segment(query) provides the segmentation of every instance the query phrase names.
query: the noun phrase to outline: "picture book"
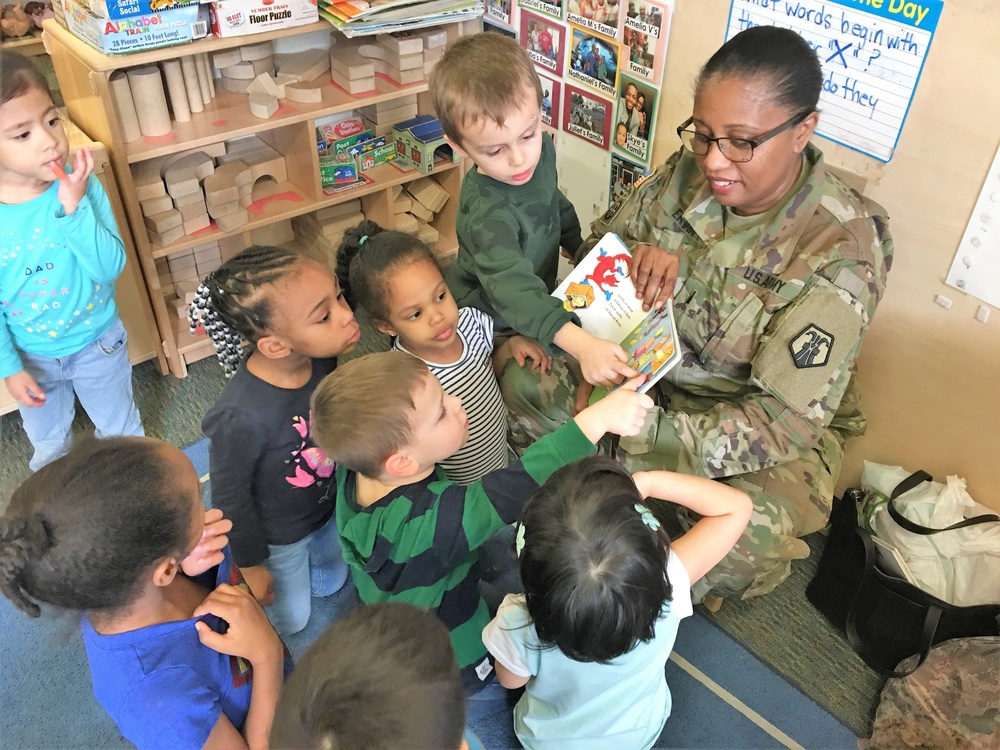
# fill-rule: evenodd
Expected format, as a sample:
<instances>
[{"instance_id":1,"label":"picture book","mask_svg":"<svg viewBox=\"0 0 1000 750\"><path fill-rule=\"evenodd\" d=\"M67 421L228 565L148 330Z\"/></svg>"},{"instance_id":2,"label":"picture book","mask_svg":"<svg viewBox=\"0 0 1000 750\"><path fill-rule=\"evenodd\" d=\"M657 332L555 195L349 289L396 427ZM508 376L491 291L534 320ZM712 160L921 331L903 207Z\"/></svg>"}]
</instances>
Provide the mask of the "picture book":
<instances>
[{"instance_id":1,"label":"picture book","mask_svg":"<svg viewBox=\"0 0 1000 750\"><path fill-rule=\"evenodd\" d=\"M552 294L563 301L565 307L577 314L585 331L597 337L620 343L627 354L629 367L648 377L638 391L646 392L681 359L672 304L670 300L660 309L643 310L629 276L632 255L617 235L608 232ZM595 397L602 397L608 389L595 389Z\"/></svg>"}]
</instances>

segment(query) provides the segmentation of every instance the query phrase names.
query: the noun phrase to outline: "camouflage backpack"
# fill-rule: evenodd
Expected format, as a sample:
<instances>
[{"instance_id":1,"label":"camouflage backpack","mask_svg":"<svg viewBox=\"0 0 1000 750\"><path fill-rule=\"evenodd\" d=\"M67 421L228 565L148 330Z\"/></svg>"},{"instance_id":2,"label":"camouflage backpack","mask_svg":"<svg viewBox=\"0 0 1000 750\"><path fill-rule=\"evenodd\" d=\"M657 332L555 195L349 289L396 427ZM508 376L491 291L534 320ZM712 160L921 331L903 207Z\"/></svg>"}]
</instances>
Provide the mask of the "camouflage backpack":
<instances>
[{"instance_id":1,"label":"camouflage backpack","mask_svg":"<svg viewBox=\"0 0 1000 750\"><path fill-rule=\"evenodd\" d=\"M859 740L858 747L862 750L939 750L997 750L1000 746L1000 636L951 639L933 647L921 668L902 679L889 679L884 689L874 722L872 738ZM905 671L919 657L913 655L899 664L898 671Z\"/></svg>"}]
</instances>

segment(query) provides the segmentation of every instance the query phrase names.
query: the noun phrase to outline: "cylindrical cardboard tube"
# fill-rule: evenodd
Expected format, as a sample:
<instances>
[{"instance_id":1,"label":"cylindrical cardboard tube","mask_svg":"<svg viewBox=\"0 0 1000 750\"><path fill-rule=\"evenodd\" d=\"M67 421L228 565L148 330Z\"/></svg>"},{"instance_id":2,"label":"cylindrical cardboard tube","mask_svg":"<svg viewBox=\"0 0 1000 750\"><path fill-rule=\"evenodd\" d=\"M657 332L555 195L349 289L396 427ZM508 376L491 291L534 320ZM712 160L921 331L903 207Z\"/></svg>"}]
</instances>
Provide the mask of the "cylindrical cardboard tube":
<instances>
[{"instance_id":1,"label":"cylindrical cardboard tube","mask_svg":"<svg viewBox=\"0 0 1000 750\"><path fill-rule=\"evenodd\" d=\"M118 115L119 123L122 129L124 139L126 143L135 141L140 137L141 133L132 94L127 75L122 71L117 71L111 74L109 81L109 87Z\"/></svg>"},{"instance_id":2,"label":"cylindrical cardboard tube","mask_svg":"<svg viewBox=\"0 0 1000 750\"><path fill-rule=\"evenodd\" d=\"M180 61L177 59L164 61L162 65L174 118L178 122L190 122L191 116Z\"/></svg>"},{"instance_id":3,"label":"cylindrical cardboard tube","mask_svg":"<svg viewBox=\"0 0 1000 750\"><path fill-rule=\"evenodd\" d=\"M145 136L162 136L171 132L171 122L159 66L154 64L133 68L128 71L128 80L141 133Z\"/></svg>"},{"instance_id":4,"label":"cylindrical cardboard tube","mask_svg":"<svg viewBox=\"0 0 1000 750\"><path fill-rule=\"evenodd\" d=\"M207 104L213 99L209 89L208 78L208 72L203 63L202 55L195 55L194 60L201 96L204 103Z\"/></svg>"},{"instance_id":5,"label":"cylindrical cardboard tube","mask_svg":"<svg viewBox=\"0 0 1000 750\"><path fill-rule=\"evenodd\" d=\"M185 56L180 58L181 66L188 98L188 102L191 112L196 113L202 112L204 108L195 62L193 56Z\"/></svg>"},{"instance_id":6,"label":"cylindrical cardboard tube","mask_svg":"<svg viewBox=\"0 0 1000 750\"><path fill-rule=\"evenodd\" d=\"M212 67L209 60L207 53L202 53L197 56L198 63L205 72L209 93L208 101L215 99L215 90Z\"/></svg>"}]
</instances>

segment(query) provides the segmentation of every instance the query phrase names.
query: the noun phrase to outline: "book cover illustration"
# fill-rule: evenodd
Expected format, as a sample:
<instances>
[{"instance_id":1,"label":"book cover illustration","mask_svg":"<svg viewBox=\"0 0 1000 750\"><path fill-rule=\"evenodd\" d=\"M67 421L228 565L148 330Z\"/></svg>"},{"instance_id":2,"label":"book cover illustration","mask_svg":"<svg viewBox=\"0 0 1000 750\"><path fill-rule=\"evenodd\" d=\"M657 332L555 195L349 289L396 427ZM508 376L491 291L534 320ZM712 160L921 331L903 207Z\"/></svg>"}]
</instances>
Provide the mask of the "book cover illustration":
<instances>
[{"instance_id":1,"label":"book cover illustration","mask_svg":"<svg viewBox=\"0 0 1000 750\"><path fill-rule=\"evenodd\" d=\"M681 359L671 301L658 310L643 311L641 300L636 298L635 289L629 277L631 255L628 249L615 234L608 232L557 288L552 295L562 300L565 307L578 315L583 329L597 337L620 343L627 354L629 367L648 377L638 391L645 392ZM603 396L610 389L595 389L595 398Z\"/></svg>"}]
</instances>

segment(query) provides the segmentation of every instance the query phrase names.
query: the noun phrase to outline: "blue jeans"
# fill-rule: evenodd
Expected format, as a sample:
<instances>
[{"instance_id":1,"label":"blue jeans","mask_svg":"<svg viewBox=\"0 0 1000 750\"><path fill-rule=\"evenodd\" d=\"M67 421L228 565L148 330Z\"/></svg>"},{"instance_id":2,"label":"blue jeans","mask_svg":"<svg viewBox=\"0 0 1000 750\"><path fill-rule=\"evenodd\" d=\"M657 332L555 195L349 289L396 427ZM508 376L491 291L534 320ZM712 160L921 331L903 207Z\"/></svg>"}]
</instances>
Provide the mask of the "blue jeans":
<instances>
[{"instance_id":1,"label":"blue jeans","mask_svg":"<svg viewBox=\"0 0 1000 750\"><path fill-rule=\"evenodd\" d=\"M143 436L144 432L139 413L134 403L132 387L132 370L127 351L127 334L121 321L117 319L108 331L76 353L61 357L46 357L19 351L24 368L36 381L47 397L45 403L38 407L19 407L25 431L35 451L28 467L34 472L67 452L71 443L71 427L74 416L74 392L95 426L97 437L124 435Z\"/></svg>"},{"instance_id":2,"label":"blue jeans","mask_svg":"<svg viewBox=\"0 0 1000 750\"><path fill-rule=\"evenodd\" d=\"M342 555L334 513L326 524L297 542L287 545L269 545L269 559L263 564L272 573L275 598L267 613L276 631L282 635L290 635L305 629L311 614L311 596L326 597L341 589L346 582L348 569Z\"/></svg>"}]
</instances>

